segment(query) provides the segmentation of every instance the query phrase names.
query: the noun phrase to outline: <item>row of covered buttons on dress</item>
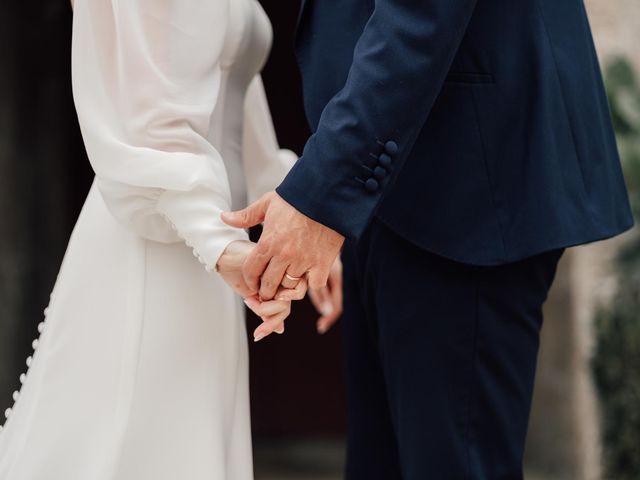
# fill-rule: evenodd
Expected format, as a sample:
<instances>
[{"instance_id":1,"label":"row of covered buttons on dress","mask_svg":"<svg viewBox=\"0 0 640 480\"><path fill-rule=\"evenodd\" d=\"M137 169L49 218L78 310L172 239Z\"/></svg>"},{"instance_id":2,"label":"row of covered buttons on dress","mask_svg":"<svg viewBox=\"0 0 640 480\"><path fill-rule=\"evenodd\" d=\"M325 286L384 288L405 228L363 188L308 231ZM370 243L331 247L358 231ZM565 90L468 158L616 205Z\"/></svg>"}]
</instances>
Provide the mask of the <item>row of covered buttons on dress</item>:
<instances>
[{"instance_id":1,"label":"row of covered buttons on dress","mask_svg":"<svg viewBox=\"0 0 640 480\"><path fill-rule=\"evenodd\" d=\"M207 272L211 272L214 270L214 266L209 265L201 256L195 247L181 235L174 223L172 222L168 216L163 214L163 216L168 223L169 223L171 227L182 240L185 241L186 246L192 249L194 257L196 257L199 262L204 265Z\"/></svg>"},{"instance_id":2,"label":"row of covered buttons on dress","mask_svg":"<svg viewBox=\"0 0 640 480\"><path fill-rule=\"evenodd\" d=\"M32 341L32 347L34 351L32 355L28 356L26 360L27 372L32 363L35 352L38 347L41 338L37 338ZM44 311L44 320L39 323L37 328L40 335L45 329L47 317L49 312L49 306ZM13 410L13 407L10 407L5 410L4 415L5 419L9 419ZM22 385L26 382L27 374L28 373L21 373L19 377L20 384ZM20 396L20 390L13 391L12 397L15 404ZM0 430L1 432L4 426L0 424ZM51 299L53 299L53 292L51 295Z\"/></svg>"},{"instance_id":3,"label":"row of covered buttons on dress","mask_svg":"<svg viewBox=\"0 0 640 480\"><path fill-rule=\"evenodd\" d=\"M369 166L363 163L363 168L370 173L370 177L364 180L362 179L357 179L363 184L366 191L373 193L377 191L380 187L380 183L386 176L390 170L393 158L398 153L398 146L396 142L392 141L383 142L379 141L377 143L383 147L383 151L377 155L370 152L370 156L377 162L372 166Z\"/></svg>"}]
</instances>

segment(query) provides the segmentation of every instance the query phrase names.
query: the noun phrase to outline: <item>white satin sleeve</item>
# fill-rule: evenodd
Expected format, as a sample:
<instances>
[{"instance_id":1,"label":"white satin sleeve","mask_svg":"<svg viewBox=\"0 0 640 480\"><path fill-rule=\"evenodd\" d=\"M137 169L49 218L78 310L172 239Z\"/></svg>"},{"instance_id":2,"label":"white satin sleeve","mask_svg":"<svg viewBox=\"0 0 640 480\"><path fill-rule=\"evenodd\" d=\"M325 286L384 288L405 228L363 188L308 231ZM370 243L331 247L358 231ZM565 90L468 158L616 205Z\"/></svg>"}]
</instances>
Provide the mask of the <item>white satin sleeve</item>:
<instances>
[{"instance_id":1,"label":"white satin sleeve","mask_svg":"<svg viewBox=\"0 0 640 480\"><path fill-rule=\"evenodd\" d=\"M208 140L211 115L216 104L221 82L220 64L229 15L229 0L76 0L73 23L72 72L74 99L86 148L99 188L110 211L127 228L148 239L161 242L178 242L184 240L208 269L214 267L221 253L231 241L247 238L246 232L226 226L220 219L220 212L230 209L231 199L227 174L221 156Z\"/></svg>"},{"instance_id":2,"label":"white satin sleeve","mask_svg":"<svg viewBox=\"0 0 640 480\"><path fill-rule=\"evenodd\" d=\"M249 87L245 103L243 149L243 163L247 188L247 194L249 203L253 202L269 191L273 191L282 181L298 158L294 152L286 149L280 149L278 143L264 88L260 75L256 75Z\"/></svg>"}]
</instances>

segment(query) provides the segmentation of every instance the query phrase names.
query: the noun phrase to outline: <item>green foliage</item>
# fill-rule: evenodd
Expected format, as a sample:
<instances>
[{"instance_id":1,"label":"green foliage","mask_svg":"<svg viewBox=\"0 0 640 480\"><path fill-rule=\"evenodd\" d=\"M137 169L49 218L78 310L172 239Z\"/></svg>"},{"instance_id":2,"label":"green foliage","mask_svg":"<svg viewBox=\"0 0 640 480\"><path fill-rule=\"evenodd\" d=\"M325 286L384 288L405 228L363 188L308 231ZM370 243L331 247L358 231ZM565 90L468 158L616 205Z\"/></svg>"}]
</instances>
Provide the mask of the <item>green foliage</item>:
<instances>
[{"instance_id":1,"label":"green foliage","mask_svg":"<svg viewBox=\"0 0 640 480\"><path fill-rule=\"evenodd\" d=\"M617 262L619 286L616 296L611 306L600 311L596 319L596 350L593 362L595 380L600 395L603 418L603 435L605 470L605 478L613 480L640 480L640 241L636 241L624 249ZM626 178L636 218L640 215L640 85L631 66L622 59L616 59L609 67L606 72L608 94Z\"/></svg>"},{"instance_id":2,"label":"green foliage","mask_svg":"<svg viewBox=\"0 0 640 480\"><path fill-rule=\"evenodd\" d=\"M601 311L596 321L597 335L597 348L593 363L595 378L600 395L603 418L603 437L606 478L614 480L636 480L640 478L640 244L637 243L622 255L620 261L620 287L611 308Z\"/></svg>"},{"instance_id":3,"label":"green foliage","mask_svg":"<svg viewBox=\"0 0 640 480\"><path fill-rule=\"evenodd\" d=\"M613 122L622 159L625 170L625 177L629 188L636 218L640 216L640 82L631 65L625 60L617 57L606 69L606 87L610 105Z\"/></svg>"}]
</instances>

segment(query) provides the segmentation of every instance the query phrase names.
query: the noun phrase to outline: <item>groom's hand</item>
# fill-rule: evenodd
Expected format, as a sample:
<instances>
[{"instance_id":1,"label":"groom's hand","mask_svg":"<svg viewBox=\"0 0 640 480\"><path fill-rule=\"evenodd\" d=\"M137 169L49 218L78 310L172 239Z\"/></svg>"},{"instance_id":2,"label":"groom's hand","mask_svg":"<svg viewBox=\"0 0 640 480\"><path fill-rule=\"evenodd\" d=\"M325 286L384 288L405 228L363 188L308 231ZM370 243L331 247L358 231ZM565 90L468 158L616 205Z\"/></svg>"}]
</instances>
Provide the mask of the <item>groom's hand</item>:
<instances>
[{"instance_id":1,"label":"groom's hand","mask_svg":"<svg viewBox=\"0 0 640 480\"><path fill-rule=\"evenodd\" d=\"M264 300L273 299L286 274L293 278L307 276L309 288L319 289L325 286L333 263L339 253L344 240L342 235L300 213L275 192L271 192L243 210L223 213L222 218L228 225L239 228L247 228L263 223L263 232L257 246L247 258L244 264L243 271L246 283L251 289L259 291L260 298ZM285 285L290 281L286 278Z\"/></svg>"}]
</instances>

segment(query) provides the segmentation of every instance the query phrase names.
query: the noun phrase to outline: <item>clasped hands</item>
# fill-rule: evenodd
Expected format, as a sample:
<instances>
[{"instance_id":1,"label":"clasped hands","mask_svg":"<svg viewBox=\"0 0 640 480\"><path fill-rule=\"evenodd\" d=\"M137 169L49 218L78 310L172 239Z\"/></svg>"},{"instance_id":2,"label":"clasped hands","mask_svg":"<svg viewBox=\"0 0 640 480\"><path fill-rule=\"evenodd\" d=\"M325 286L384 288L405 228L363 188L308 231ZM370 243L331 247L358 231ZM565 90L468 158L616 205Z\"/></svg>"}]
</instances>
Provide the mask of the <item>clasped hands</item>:
<instances>
[{"instance_id":1,"label":"clasped hands","mask_svg":"<svg viewBox=\"0 0 640 480\"><path fill-rule=\"evenodd\" d=\"M222 220L229 225L238 228L248 228L263 223L263 232L258 244L246 241L237 241L230 244L220 258L216 267L227 283L244 298L246 305L264 321L254 332L254 340L258 341L274 332L284 333L284 320L289 316L292 301L303 299L308 289L313 304L321 314L316 327L321 334L327 331L340 315L342 308L342 266L338 255L345 239L342 235L300 213L275 192L270 192L244 210L222 213Z\"/></svg>"}]
</instances>

